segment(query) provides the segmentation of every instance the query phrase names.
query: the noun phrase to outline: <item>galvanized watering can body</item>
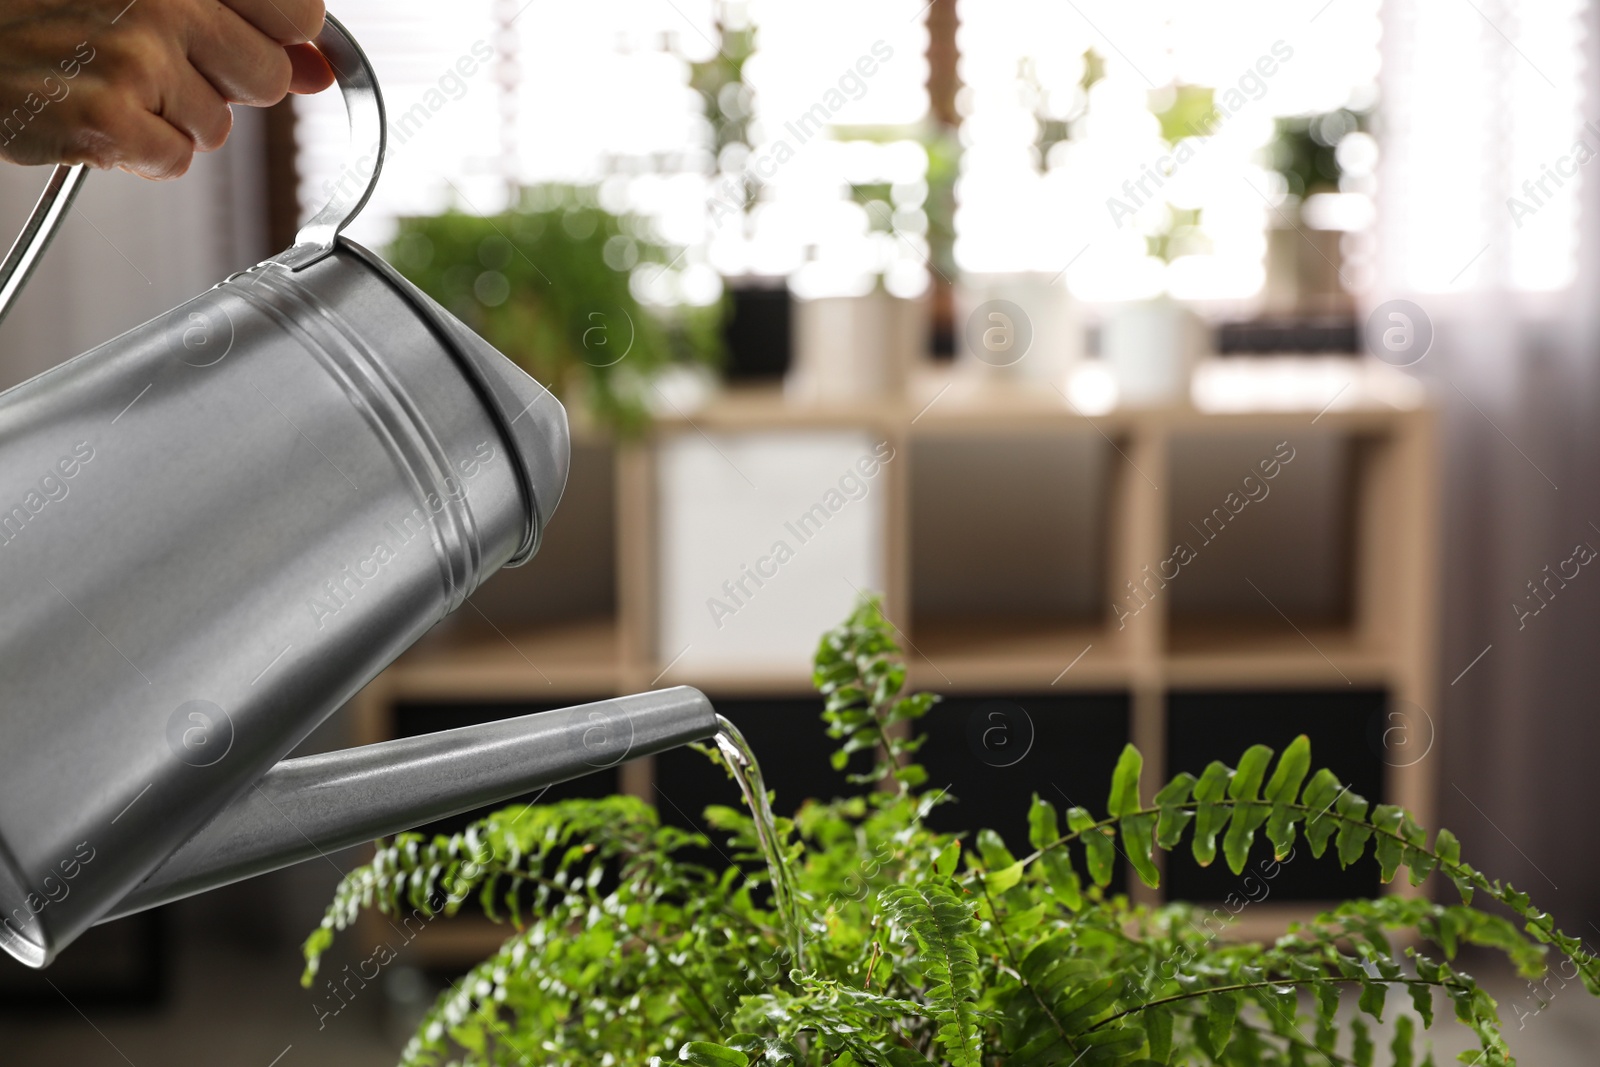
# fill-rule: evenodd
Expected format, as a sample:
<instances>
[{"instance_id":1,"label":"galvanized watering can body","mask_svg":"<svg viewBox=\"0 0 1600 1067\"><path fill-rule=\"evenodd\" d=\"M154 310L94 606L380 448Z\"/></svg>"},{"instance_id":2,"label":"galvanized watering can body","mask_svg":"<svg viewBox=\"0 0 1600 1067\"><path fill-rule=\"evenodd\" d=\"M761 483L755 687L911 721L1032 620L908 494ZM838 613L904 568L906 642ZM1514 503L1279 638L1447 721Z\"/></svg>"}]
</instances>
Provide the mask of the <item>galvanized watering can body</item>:
<instances>
[{"instance_id":1,"label":"galvanized watering can body","mask_svg":"<svg viewBox=\"0 0 1600 1067\"><path fill-rule=\"evenodd\" d=\"M546 390L365 250L336 235L365 198L325 208L291 250L0 397L0 702L0 947L36 967L97 921L716 732L711 707L694 690L672 690L277 765L302 738L501 567L526 561L564 488L568 458L566 413ZM319 42L338 72L357 128L382 130L381 103L364 57L333 20ZM19 242L0 300L14 296L55 221L47 217ZM57 191L69 197L82 172L58 174ZM62 213L59 196L35 214Z\"/></svg>"}]
</instances>

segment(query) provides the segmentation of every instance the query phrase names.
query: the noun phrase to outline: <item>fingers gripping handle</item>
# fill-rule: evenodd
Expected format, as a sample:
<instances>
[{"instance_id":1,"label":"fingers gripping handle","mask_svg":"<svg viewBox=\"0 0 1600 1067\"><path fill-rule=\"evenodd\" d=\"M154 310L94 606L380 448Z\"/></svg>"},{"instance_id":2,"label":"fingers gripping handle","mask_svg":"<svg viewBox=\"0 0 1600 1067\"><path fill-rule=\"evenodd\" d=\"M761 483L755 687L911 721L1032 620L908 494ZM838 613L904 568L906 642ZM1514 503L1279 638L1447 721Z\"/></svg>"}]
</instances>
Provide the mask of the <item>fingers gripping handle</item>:
<instances>
[{"instance_id":1,"label":"fingers gripping handle","mask_svg":"<svg viewBox=\"0 0 1600 1067\"><path fill-rule=\"evenodd\" d=\"M273 260L296 271L322 258L332 251L339 233L364 207L377 183L387 149L387 124L384 104L370 60L338 20L329 14L315 44L332 68L349 113L350 151L331 198L300 230L292 247Z\"/></svg>"},{"instance_id":2,"label":"fingers gripping handle","mask_svg":"<svg viewBox=\"0 0 1600 1067\"><path fill-rule=\"evenodd\" d=\"M331 253L340 230L365 206L378 179L387 147L387 129L384 106L371 63L345 27L329 14L315 44L333 70L350 116L351 156L329 202L302 227L293 246L274 260L296 271ZM4 319L56 235L88 173L86 164L56 166L16 241L0 264L0 323ZM355 182L347 180L353 171Z\"/></svg>"}]
</instances>

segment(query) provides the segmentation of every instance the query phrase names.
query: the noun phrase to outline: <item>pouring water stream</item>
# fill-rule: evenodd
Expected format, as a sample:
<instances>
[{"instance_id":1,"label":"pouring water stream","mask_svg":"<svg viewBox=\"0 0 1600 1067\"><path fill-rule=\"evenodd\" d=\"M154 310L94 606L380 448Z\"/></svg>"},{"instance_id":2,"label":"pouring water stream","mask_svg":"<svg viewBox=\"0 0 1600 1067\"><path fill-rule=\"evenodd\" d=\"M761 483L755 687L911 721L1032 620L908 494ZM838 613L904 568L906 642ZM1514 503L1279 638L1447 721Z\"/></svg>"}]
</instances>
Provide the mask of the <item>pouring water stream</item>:
<instances>
[{"instance_id":1,"label":"pouring water stream","mask_svg":"<svg viewBox=\"0 0 1600 1067\"><path fill-rule=\"evenodd\" d=\"M770 871L775 908L781 921L788 930L796 968L805 968L804 928L799 914L797 896L788 865L781 853L775 823L760 767L748 743L735 725L720 714L715 717L720 729L713 739L721 756L738 784L751 811L757 837Z\"/></svg>"}]
</instances>

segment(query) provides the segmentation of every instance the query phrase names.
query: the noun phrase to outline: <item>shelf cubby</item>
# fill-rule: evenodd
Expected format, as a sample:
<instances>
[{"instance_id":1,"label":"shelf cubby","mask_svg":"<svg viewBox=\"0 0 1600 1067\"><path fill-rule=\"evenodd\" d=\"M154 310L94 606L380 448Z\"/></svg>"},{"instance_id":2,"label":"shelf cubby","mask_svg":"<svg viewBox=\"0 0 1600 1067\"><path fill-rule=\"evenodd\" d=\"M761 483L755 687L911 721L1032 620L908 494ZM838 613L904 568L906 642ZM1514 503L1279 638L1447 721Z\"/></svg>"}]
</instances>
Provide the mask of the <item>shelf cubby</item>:
<instances>
[{"instance_id":1,"label":"shelf cubby","mask_svg":"<svg viewBox=\"0 0 1600 1067\"><path fill-rule=\"evenodd\" d=\"M914 621L976 618L1033 619L1087 623L1103 616L1103 551L1106 478L1110 449L1091 429L1081 428L1046 434L994 434L986 437L917 435L910 445L909 553L912 609Z\"/></svg>"},{"instance_id":2,"label":"shelf cubby","mask_svg":"<svg viewBox=\"0 0 1600 1067\"><path fill-rule=\"evenodd\" d=\"M1285 615L1297 625L1327 628L1349 625L1351 531L1348 442L1340 435L1310 427L1292 434L1176 432L1168 442L1167 543L1188 551L1165 572L1174 576L1162 592L1169 598L1169 621L1174 627L1271 621L1288 631Z\"/></svg>"},{"instance_id":3,"label":"shelf cubby","mask_svg":"<svg viewBox=\"0 0 1600 1067\"><path fill-rule=\"evenodd\" d=\"M1068 689L1121 682L1120 672L1106 673L1104 656L1070 678L1062 671L1103 635L1109 465L1113 454L1107 442L1086 425L1028 426L1012 431L990 427L980 434L939 422L910 434L905 577L910 620L906 630L918 684L979 691L1006 686L1046 687L1060 678Z\"/></svg>"}]
</instances>

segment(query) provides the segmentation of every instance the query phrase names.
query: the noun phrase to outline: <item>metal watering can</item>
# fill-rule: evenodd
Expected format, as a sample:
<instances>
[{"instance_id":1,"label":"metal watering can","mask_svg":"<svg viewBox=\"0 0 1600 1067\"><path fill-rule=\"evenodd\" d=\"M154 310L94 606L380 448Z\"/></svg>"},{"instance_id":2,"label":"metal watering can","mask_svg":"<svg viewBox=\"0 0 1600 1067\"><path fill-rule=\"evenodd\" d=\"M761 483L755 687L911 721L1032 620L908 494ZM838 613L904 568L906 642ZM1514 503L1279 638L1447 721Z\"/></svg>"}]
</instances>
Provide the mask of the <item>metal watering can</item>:
<instances>
[{"instance_id":1,"label":"metal watering can","mask_svg":"<svg viewBox=\"0 0 1600 1067\"><path fill-rule=\"evenodd\" d=\"M340 229L364 205L381 166L386 120L370 62L331 16L317 44L333 67L350 112L353 145L380 145L366 188L330 203L301 230L293 247L124 335L0 395L0 739L0 948L39 968L91 925L717 733L718 720L703 694L683 687L287 761L298 742L500 568L527 561L565 486L570 452L565 411L551 394ZM59 167L0 271L0 316L44 250L85 176L84 167Z\"/></svg>"}]
</instances>

